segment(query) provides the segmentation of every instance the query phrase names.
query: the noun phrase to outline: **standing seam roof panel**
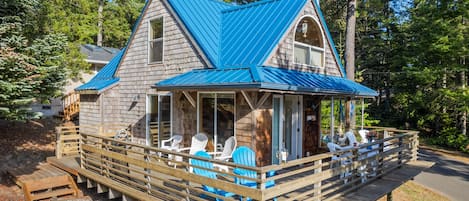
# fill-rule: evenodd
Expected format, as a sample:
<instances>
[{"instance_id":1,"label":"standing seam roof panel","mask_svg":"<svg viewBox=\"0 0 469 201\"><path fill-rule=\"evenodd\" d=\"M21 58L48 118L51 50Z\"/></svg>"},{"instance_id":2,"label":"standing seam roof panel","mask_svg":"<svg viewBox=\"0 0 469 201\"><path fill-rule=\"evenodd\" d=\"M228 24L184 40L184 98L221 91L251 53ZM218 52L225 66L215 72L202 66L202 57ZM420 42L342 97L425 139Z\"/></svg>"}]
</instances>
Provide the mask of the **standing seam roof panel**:
<instances>
[{"instance_id":1,"label":"standing seam roof panel","mask_svg":"<svg viewBox=\"0 0 469 201\"><path fill-rule=\"evenodd\" d=\"M221 11L235 6L213 0L168 0L168 1L177 14L181 19L191 34L195 39L210 61L216 66L218 66L219 56L219 51L221 27Z\"/></svg>"},{"instance_id":2,"label":"standing seam roof panel","mask_svg":"<svg viewBox=\"0 0 469 201\"><path fill-rule=\"evenodd\" d=\"M232 9L223 11L222 23L223 21L222 38L221 60L224 66L255 65L260 65L264 62L287 31L293 21L297 16L307 2L306 0L270 0L236 9Z\"/></svg>"}]
</instances>

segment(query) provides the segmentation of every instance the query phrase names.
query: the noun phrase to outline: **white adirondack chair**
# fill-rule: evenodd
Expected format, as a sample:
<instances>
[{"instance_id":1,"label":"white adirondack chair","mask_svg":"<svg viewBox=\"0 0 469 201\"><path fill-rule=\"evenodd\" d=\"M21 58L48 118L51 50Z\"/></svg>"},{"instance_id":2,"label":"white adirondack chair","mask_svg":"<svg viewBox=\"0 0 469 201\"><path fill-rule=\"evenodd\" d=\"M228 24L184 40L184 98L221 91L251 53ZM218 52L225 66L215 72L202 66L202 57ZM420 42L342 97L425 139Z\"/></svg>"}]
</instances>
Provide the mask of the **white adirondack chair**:
<instances>
[{"instance_id":1,"label":"white adirondack chair","mask_svg":"<svg viewBox=\"0 0 469 201\"><path fill-rule=\"evenodd\" d=\"M208 142L208 137L203 133L198 133L192 137L191 144L191 146L189 147L182 148L175 150L178 152L185 152L189 151L190 156L191 155L195 155L198 151L205 151L206 146ZM177 156L173 159L176 161L181 161L183 160L181 156ZM192 172L193 168L191 166L189 169L189 172ZM176 167L176 163L174 166Z\"/></svg>"},{"instance_id":2,"label":"white adirondack chair","mask_svg":"<svg viewBox=\"0 0 469 201\"><path fill-rule=\"evenodd\" d=\"M349 156L353 155L349 152L343 152L339 154L338 151L343 149L345 148L340 146L340 145L333 143L329 142L331 143L327 143L327 146L329 150L333 155L331 158L330 168L333 168L333 164L339 162L340 165L347 165L351 163L352 161ZM340 178L346 177L347 176L351 174L351 173L347 171L340 174ZM347 183L347 180L344 180L344 183Z\"/></svg>"},{"instance_id":3,"label":"white adirondack chair","mask_svg":"<svg viewBox=\"0 0 469 201\"><path fill-rule=\"evenodd\" d=\"M208 142L208 137L203 133L198 133L192 137L191 145L190 147L180 148L175 151L182 152L189 151L189 154L194 155L196 152L201 151L205 151L205 148Z\"/></svg>"},{"instance_id":4,"label":"white adirondack chair","mask_svg":"<svg viewBox=\"0 0 469 201\"><path fill-rule=\"evenodd\" d=\"M231 136L225 141L222 152L212 152L208 154L214 154L214 159L218 160L227 161L232 158L232 155L237 145L237 142L234 136ZM214 167L227 172L229 171L228 166L216 164L214 164Z\"/></svg>"},{"instance_id":5,"label":"white adirondack chair","mask_svg":"<svg viewBox=\"0 0 469 201\"><path fill-rule=\"evenodd\" d=\"M367 130L361 129L363 130L359 130L358 132L361 138L361 143L364 144L368 143L367 136L367 134L370 132Z\"/></svg>"},{"instance_id":6,"label":"white adirondack chair","mask_svg":"<svg viewBox=\"0 0 469 201\"><path fill-rule=\"evenodd\" d=\"M183 139L184 138L180 135L175 135L170 138L166 140L164 140L160 141L162 142L161 148L164 149L171 150L175 150L179 149L181 143Z\"/></svg>"}]
</instances>

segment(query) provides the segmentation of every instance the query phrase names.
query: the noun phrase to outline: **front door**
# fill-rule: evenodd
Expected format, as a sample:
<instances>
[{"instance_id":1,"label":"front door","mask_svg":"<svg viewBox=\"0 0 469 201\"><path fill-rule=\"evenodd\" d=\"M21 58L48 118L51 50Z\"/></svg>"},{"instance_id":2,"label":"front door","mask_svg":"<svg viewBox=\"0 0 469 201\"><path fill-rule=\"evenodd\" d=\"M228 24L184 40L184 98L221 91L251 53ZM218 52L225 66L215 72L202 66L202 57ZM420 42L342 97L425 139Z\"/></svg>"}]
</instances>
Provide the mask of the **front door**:
<instances>
[{"instance_id":1,"label":"front door","mask_svg":"<svg viewBox=\"0 0 469 201\"><path fill-rule=\"evenodd\" d=\"M302 154L302 114L302 100L301 96L287 95L285 96L284 111L285 116L284 129L285 131L284 136L284 140L285 148L288 152L288 160L292 160L296 159L301 158Z\"/></svg>"},{"instance_id":2,"label":"front door","mask_svg":"<svg viewBox=\"0 0 469 201\"><path fill-rule=\"evenodd\" d=\"M279 151L286 150L288 154L287 160L292 160L296 159L301 158L302 154L302 97L293 95L287 95L283 96L273 96L273 107L272 130L272 164L279 164Z\"/></svg>"}]
</instances>

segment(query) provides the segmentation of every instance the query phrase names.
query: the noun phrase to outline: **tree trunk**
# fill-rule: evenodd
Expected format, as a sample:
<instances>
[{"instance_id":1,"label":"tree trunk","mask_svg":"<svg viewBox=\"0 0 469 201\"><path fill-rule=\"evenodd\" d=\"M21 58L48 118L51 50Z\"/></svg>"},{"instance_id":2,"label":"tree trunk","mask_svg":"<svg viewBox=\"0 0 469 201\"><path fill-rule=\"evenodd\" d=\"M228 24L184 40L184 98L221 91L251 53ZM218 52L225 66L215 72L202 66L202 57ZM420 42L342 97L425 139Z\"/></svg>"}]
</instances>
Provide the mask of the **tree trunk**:
<instances>
[{"instance_id":1,"label":"tree trunk","mask_svg":"<svg viewBox=\"0 0 469 201\"><path fill-rule=\"evenodd\" d=\"M461 131L463 135L465 135L469 136L467 133L467 112L468 111L464 110L461 117ZM466 85L466 76L465 71L462 71L460 75L461 77L461 88L464 89L465 89ZM462 63L464 67L465 65L465 58L463 58Z\"/></svg>"},{"instance_id":2,"label":"tree trunk","mask_svg":"<svg viewBox=\"0 0 469 201\"><path fill-rule=\"evenodd\" d=\"M345 56L345 60L347 79L354 80L355 76L355 36L356 18L355 14L356 6L356 0L348 0L347 8L346 25L346 33ZM354 111L352 111L351 105L354 104L354 101L348 100L346 104L346 128L351 129L355 128L355 118Z\"/></svg>"},{"instance_id":3,"label":"tree trunk","mask_svg":"<svg viewBox=\"0 0 469 201\"><path fill-rule=\"evenodd\" d=\"M99 0L98 15L98 29L97 42L97 46L103 46L102 42L103 40L103 14L104 0Z\"/></svg>"}]
</instances>

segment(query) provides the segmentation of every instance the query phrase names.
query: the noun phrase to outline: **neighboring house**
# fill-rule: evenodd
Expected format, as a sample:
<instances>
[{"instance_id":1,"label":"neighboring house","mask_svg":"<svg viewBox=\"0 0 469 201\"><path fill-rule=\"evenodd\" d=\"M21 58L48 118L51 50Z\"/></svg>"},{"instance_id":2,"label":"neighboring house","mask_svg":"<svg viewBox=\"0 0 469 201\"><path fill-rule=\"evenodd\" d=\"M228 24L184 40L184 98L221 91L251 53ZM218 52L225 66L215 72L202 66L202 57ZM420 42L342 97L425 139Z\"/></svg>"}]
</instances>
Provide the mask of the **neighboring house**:
<instances>
[{"instance_id":1,"label":"neighboring house","mask_svg":"<svg viewBox=\"0 0 469 201\"><path fill-rule=\"evenodd\" d=\"M222 144L229 136L235 136L239 146L248 146L256 151L258 165L267 165L279 162L275 154L282 148L289 150L289 160L300 158L317 152L320 142L320 110L321 99L333 97L352 98L377 96L375 91L345 78L345 73L317 1L301 0L266 0L246 5L235 5L213 0L149 0L146 5L125 48L89 82L75 89L81 94L80 116L79 121L82 126L103 126L107 124L131 124L135 142L155 146L172 135L183 135L187 146L191 137L200 131L209 135L209 152L215 144Z\"/></svg>"},{"instance_id":2,"label":"neighboring house","mask_svg":"<svg viewBox=\"0 0 469 201\"><path fill-rule=\"evenodd\" d=\"M80 52L86 56L85 61L91 64L90 73L81 73L81 80L75 80L69 79L64 89L65 99L69 94L74 93L74 89L85 83L89 81L117 54L120 50L116 48L105 47L101 47L94 45L90 44L80 45ZM41 112L44 117L56 116L60 116L64 109L64 103L62 98L55 98L50 100L50 104L46 104L36 103L32 104L32 108L34 112Z\"/></svg>"}]
</instances>

